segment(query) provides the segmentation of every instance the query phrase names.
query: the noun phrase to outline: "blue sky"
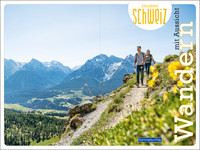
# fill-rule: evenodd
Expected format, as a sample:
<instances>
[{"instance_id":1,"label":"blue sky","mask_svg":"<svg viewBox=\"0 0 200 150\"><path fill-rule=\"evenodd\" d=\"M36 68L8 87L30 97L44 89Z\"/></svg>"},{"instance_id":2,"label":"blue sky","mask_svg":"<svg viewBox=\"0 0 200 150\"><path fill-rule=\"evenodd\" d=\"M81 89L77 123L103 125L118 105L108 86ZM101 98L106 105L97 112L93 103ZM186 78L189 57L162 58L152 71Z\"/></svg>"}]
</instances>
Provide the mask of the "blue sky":
<instances>
[{"instance_id":1,"label":"blue sky","mask_svg":"<svg viewBox=\"0 0 200 150\"><path fill-rule=\"evenodd\" d=\"M128 5L57 5L9 5L5 6L5 58L11 59L22 62L27 62L34 58L42 62L55 60L59 61L65 65L71 67L84 64L88 60L101 53L108 55L108 56L113 55L124 58L130 54L134 55L136 52L136 46L141 44L143 52L149 48L156 61L162 61L165 56L171 54L178 53L180 52L174 50L174 15L172 14L170 19L165 26L159 29L151 31L143 30L139 28L131 22L131 20L128 14ZM173 5L173 7L180 7L180 23L188 23L193 20L196 24L195 17L195 7L192 5ZM194 37L184 36L184 42L195 41L196 31L194 26ZM101 15L99 14L101 8Z\"/></svg>"}]
</instances>

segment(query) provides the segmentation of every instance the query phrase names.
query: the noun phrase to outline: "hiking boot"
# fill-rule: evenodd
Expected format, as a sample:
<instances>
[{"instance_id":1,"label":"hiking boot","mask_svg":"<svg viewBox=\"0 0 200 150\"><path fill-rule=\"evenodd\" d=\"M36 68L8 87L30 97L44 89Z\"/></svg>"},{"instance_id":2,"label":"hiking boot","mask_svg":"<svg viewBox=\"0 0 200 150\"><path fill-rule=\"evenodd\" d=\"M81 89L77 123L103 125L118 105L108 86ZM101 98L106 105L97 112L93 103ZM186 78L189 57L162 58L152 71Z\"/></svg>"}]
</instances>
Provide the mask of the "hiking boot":
<instances>
[{"instance_id":1,"label":"hiking boot","mask_svg":"<svg viewBox=\"0 0 200 150\"><path fill-rule=\"evenodd\" d=\"M137 88L139 88L139 83L136 84Z\"/></svg>"}]
</instances>

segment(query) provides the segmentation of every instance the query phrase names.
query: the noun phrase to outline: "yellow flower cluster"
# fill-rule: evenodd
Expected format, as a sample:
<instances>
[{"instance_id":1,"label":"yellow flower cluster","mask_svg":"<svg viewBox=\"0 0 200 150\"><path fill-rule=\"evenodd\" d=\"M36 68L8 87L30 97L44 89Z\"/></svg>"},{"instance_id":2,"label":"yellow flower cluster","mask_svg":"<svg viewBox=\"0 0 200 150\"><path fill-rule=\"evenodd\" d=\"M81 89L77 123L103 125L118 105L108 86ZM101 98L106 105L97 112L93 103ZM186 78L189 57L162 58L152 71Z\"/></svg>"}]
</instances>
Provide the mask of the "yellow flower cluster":
<instances>
[{"instance_id":1,"label":"yellow flower cluster","mask_svg":"<svg viewBox=\"0 0 200 150\"><path fill-rule=\"evenodd\" d=\"M158 76L158 71L157 71L153 73L152 76L153 80L155 80Z\"/></svg>"},{"instance_id":2,"label":"yellow flower cluster","mask_svg":"<svg viewBox=\"0 0 200 150\"><path fill-rule=\"evenodd\" d=\"M176 75L175 74L175 70L182 70L183 68L183 67L180 62L176 61L175 62L171 62L168 67L168 69L170 77L174 80L176 80L178 76Z\"/></svg>"},{"instance_id":3,"label":"yellow flower cluster","mask_svg":"<svg viewBox=\"0 0 200 150\"><path fill-rule=\"evenodd\" d=\"M193 79L193 81L197 82L196 81L196 75Z\"/></svg>"},{"instance_id":4,"label":"yellow flower cluster","mask_svg":"<svg viewBox=\"0 0 200 150\"><path fill-rule=\"evenodd\" d=\"M166 91L163 96L164 101L168 101L169 100L168 97L168 92Z\"/></svg>"},{"instance_id":5,"label":"yellow flower cluster","mask_svg":"<svg viewBox=\"0 0 200 150\"><path fill-rule=\"evenodd\" d=\"M148 81L148 86L150 87L154 87L155 85L155 81L157 78L159 73L158 72L155 65L154 66L150 66L150 70L153 74L152 75L152 79Z\"/></svg>"},{"instance_id":6,"label":"yellow flower cluster","mask_svg":"<svg viewBox=\"0 0 200 150\"><path fill-rule=\"evenodd\" d=\"M147 102L151 102L151 100L149 99L143 98L145 99L141 100L142 104L145 100Z\"/></svg>"},{"instance_id":7,"label":"yellow flower cluster","mask_svg":"<svg viewBox=\"0 0 200 150\"><path fill-rule=\"evenodd\" d=\"M157 69L156 68L155 66L150 66L150 71L153 72Z\"/></svg>"},{"instance_id":8,"label":"yellow flower cluster","mask_svg":"<svg viewBox=\"0 0 200 150\"><path fill-rule=\"evenodd\" d=\"M155 83L155 82L152 78L149 82L148 80L148 86L150 87L154 87Z\"/></svg>"},{"instance_id":9,"label":"yellow flower cluster","mask_svg":"<svg viewBox=\"0 0 200 150\"><path fill-rule=\"evenodd\" d=\"M178 84L176 85L180 87L184 85L182 81L180 79L177 83Z\"/></svg>"},{"instance_id":10,"label":"yellow flower cluster","mask_svg":"<svg viewBox=\"0 0 200 150\"><path fill-rule=\"evenodd\" d=\"M151 105L154 105L156 103L155 99L151 101Z\"/></svg>"},{"instance_id":11,"label":"yellow flower cluster","mask_svg":"<svg viewBox=\"0 0 200 150\"><path fill-rule=\"evenodd\" d=\"M176 86L174 86L172 90L172 91L174 94L178 93L178 87Z\"/></svg>"}]
</instances>

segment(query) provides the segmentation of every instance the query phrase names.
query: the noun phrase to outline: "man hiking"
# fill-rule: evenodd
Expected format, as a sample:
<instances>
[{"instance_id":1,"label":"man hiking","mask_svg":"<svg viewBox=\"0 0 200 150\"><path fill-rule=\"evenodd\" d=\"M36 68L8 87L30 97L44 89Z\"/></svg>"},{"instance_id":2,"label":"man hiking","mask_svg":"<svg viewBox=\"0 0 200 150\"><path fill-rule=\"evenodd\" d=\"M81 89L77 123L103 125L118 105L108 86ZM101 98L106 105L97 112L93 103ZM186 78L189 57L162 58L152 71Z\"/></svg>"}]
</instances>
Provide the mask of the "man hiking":
<instances>
[{"instance_id":1,"label":"man hiking","mask_svg":"<svg viewBox=\"0 0 200 150\"><path fill-rule=\"evenodd\" d=\"M137 51L139 52L135 54L134 67L135 69L136 67L137 77L137 87L139 87L139 76L141 72L141 85L143 85L144 71L144 64L146 60L146 56L145 53L141 52L141 46L137 46Z\"/></svg>"},{"instance_id":2,"label":"man hiking","mask_svg":"<svg viewBox=\"0 0 200 150\"><path fill-rule=\"evenodd\" d=\"M150 54L150 50L148 49L146 53L146 58L145 65L147 77L149 77L149 75L151 63L153 61L155 65L155 60L153 58L152 54Z\"/></svg>"}]
</instances>

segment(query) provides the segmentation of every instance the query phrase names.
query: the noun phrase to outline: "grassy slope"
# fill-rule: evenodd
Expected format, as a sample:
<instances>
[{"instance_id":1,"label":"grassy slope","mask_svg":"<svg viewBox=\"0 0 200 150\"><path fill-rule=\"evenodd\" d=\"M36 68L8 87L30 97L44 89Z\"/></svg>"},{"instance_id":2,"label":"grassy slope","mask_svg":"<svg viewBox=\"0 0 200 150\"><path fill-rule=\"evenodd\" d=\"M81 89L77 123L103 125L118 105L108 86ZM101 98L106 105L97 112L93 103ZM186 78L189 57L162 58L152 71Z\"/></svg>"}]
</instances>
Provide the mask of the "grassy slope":
<instances>
[{"instance_id":1,"label":"grassy slope","mask_svg":"<svg viewBox=\"0 0 200 150\"><path fill-rule=\"evenodd\" d=\"M41 140L38 144L35 139L35 141L31 141L30 145L33 146L48 146L54 143L56 143L61 140L60 139L57 135L57 137L52 137L51 139L42 141Z\"/></svg>"},{"instance_id":2,"label":"grassy slope","mask_svg":"<svg viewBox=\"0 0 200 150\"><path fill-rule=\"evenodd\" d=\"M81 90L77 91L72 90L73 93L67 94L64 92L61 94L59 94L55 96L47 98L33 98L27 101L32 102L35 100L48 100L52 102L57 99L64 99L77 98L77 97L82 99L83 102L89 100L87 99L91 99L94 97L88 96L83 94Z\"/></svg>"},{"instance_id":3,"label":"grassy slope","mask_svg":"<svg viewBox=\"0 0 200 150\"><path fill-rule=\"evenodd\" d=\"M62 113L67 111L54 110L46 109L34 109L22 106L18 104L4 104L4 108L12 109L22 111L33 111L34 110L39 111L43 113L49 113L47 112L58 113Z\"/></svg>"},{"instance_id":4,"label":"grassy slope","mask_svg":"<svg viewBox=\"0 0 200 150\"><path fill-rule=\"evenodd\" d=\"M22 105L16 104L4 104L4 108L13 109L21 111L26 111L33 110L33 109L21 106Z\"/></svg>"},{"instance_id":5,"label":"grassy slope","mask_svg":"<svg viewBox=\"0 0 200 150\"><path fill-rule=\"evenodd\" d=\"M170 58L170 62L166 62L162 64L157 66L157 71L160 73L154 82L154 86L148 89L147 93L145 95L147 99L151 94L151 99L142 101L143 105L141 110L137 111L133 111L131 115L125 118L118 124L116 126L109 129L104 129L104 127L111 119L114 113L108 113L108 108L102 115L100 120L93 126L91 130L85 133L73 142L73 145L79 145L84 143L84 145L191 145L195 144L195 117L196 117L195 113L189 117L185 115L181 116L178 111L181 105L187 104L192 101L188 100L180 101L180 96L179 92L180 88L191 85L178 86L177 92L175 93L172 92L172 87L176 85L178 80L173 81L169 75L168 69L168 65L173 61L177 61L178 60L177 56L167 56ZM194 122L194 125L184 129L194 133L194 136L186 139L177 143L174 143L174 115L177 115L181 118ZM138 137L162 137L162 143L138 143ZM127 84L129 85L123 85L123 87L127 87L127 89L134 85L129 82L134 83L134 79L131 79ZM195 89L193 93L194 98L193 105L195 109L196 91L195 93ZM190 67L196 68L196 61ZM195 79L193 82L193 86L195 86ZM164 96L165 91L169 92ZM195 51L191 52L195 55ZM153 78L151 75L149 80ZM180 125L180 122L177 124Z\"/></svg>"}]
</instances>

